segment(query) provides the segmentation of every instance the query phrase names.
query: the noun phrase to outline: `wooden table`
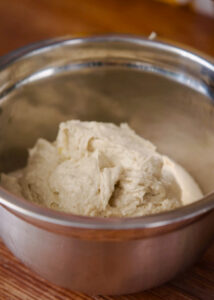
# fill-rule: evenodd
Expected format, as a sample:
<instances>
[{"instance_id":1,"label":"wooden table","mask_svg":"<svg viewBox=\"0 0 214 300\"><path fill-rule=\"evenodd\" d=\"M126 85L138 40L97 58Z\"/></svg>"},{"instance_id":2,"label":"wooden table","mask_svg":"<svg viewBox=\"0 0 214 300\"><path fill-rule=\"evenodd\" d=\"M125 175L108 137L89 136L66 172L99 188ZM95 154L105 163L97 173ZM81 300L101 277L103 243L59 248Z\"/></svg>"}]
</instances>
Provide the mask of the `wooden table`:
<instances>
[{"instance_id":1,"label":"wooden table","mask_svg":"<svg viewBox=\"0 0 214 300\"><path fill-rule=\"evenodd\" d=\"M148 36L154 30L159 37L186 44L214 56L214 20L206 16L196 15L187 7L181 7L177 8L159 3L151 0L146 1L140 0L81 0L0 0L0 56L13 49L38 40L65 35L72 35L77 36L106 33L128 33ZM120 297L88 297L76 292L71 292L53 285L32 273L14 258L0 242L0 300L18 300L85 299L131 299L158 300L162 299L171 300L189 300L204 299L209 300L214 299L214 244L210 248L198 264L192 269L171 282L159 288L136 295Z\"/></svg>"}]
</instances>

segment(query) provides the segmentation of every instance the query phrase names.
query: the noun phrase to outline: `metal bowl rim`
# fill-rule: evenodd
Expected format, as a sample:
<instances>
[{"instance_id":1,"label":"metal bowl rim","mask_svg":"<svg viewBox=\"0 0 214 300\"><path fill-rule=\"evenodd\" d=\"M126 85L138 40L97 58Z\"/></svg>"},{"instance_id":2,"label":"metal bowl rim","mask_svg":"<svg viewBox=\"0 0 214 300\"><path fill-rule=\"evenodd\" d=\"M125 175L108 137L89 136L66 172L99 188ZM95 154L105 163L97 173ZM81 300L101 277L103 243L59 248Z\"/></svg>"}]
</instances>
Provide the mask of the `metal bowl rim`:
<instances>
[{"instance_id":1,"label":"metal bowl rim","mask_svg":"<svg viewBox=\"0 0 214 300\"><path fill-rule=\"evenodd\" d=\"M132 229L142 229L159 227L182 222L209 212L214 209L214 198L212 194L205 196L199 201L187 206L182 207L176 210L148 216L127 218L118 218L114 217L108 218L94 217L78 216L48 209L29 202L12 194L0 187L0 204L16 213L41 221L61 226L89 229L123 230ZM104 35L100 36L84 37L79 38L65 37L45 40L22 47L0 58L0 72L13 63L28 56L32 56L40 54L45 51L49 51L55 47L61 47L67 45L74 45L84 43L93 43L114 42L134 44L141 46L149 46L160 50L164 50L189 59L209 69L214 73L214 65L211 59L205 55L199 55L189 50L189 47L180 47L164 42L136 36L126 35Z\"/></svg>"}]
</instances>

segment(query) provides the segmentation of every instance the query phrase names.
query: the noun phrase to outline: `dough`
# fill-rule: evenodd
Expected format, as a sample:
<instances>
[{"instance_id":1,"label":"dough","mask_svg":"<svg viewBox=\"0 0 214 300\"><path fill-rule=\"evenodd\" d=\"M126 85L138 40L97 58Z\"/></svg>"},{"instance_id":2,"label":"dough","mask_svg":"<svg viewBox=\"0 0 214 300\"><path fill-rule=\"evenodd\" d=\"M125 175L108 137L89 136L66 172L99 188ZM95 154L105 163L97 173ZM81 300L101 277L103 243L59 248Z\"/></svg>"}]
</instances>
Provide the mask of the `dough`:
<instances>
[{"instance_id":1,"label":"dough","mask_svg":"<svg viewBox=\"0 0 214 300\"><path fill-rule=\"evenodd\" d=\"M30 150L27 166L16 175L12 174L1 174L1 185L6 189L35 203L58 210L80 215L109 217L110 216L142 216L172 210L200 199L202 194L197 184L185 170L167 157L159 154L153 144L139 136L125 123L118 126L110 123L84 122L73 120L60 124L58 135L55 142L51 143L43 139L39 139L34 148Z\"/></svg>"}]
</instances>

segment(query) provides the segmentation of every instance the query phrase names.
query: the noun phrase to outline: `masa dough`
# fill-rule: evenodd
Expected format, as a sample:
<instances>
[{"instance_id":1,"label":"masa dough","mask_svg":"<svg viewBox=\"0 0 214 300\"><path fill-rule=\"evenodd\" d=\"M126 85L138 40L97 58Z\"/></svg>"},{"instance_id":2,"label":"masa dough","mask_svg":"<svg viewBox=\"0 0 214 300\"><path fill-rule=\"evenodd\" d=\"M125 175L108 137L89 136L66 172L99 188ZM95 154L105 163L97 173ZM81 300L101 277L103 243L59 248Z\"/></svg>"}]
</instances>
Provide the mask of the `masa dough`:
<instances>
[{"instance_id":1,"label":"masa dough","mask_svg":"<svg viewBox=\"0 0 214 300\"><path fill-rule=\"evenodd\" d=\"M159 154L153 144L139 136L125 123L118 126L110 123L84 122L73 120L60 124L57 139L52 143L40 138L34 148L30 150L27 166L16 175L10 174L2 174L1 185L12 192L35 203L58 210L80 215L93 216L142 216L171 210L198 200L203 196L198 186L189 174L181 167L167 157Z\"/></svg>"}]
</instances>

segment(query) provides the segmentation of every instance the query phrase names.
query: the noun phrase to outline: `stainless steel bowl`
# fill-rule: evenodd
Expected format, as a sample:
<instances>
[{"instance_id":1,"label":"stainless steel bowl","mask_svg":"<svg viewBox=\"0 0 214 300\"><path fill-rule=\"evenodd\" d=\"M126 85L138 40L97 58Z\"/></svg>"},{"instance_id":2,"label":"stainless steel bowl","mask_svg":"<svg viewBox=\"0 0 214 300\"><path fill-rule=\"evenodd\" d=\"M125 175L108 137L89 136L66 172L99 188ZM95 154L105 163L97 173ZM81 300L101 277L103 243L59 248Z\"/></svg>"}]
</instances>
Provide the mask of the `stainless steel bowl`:
<instances>
[{"instance_id":1,"label":"stainless steel bowl","mask_svg":"<svg viewBox=\"0 0 214 300\"><path fill-rule=\"evenodd\" d=\"M126 121L140 134L157 144L159 151L167 154L185 167L196 179L206 194L214 190L214 65L209 60L191 52L165 43L135 37L121 36L105 36L80 39L61 39L41 42L18 50L2 58L0 65L0 171L6 172L25 166L27 155L27 149L33 145L38 137L44 137L50 140L55 138L59 121L76 118L83 120L109 121L117 123ZM214 233L214 196L208 196L196 203L173 211L151 216L132 218L95 218L76 216L49 210L35 205L17 197L0 188L0 230L1 236L8 248L25 264L42 276L59 285L91 294L119 294L132 293L159 285L169 280L193 264L212 241Z\"/></svg>"}]
</instances>

